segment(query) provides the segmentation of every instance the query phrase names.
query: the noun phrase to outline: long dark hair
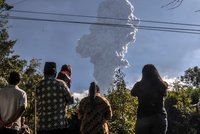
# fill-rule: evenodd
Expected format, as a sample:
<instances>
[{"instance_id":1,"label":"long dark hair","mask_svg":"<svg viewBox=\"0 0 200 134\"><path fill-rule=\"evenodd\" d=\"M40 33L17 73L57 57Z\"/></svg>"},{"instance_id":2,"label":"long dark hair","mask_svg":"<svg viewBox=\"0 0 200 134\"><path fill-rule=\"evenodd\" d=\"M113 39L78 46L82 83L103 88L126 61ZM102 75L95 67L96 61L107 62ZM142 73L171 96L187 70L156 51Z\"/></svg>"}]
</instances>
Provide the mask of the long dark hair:
<instances>
[{"instance_id":1,"label":"long dark hair","mask_svg":"<svg viewBox=\"0 0 200 134\"><path fill-rule=\"evenodd\" d=\"M96 83L94 82L93 81L90 85L89 90L89 94L90 102L93 108L95 105L95 101L94 101L96 97Z\"/></svg>"},{"instance_id":2,"label":"long dark hair","mask_svg":"<svg viewBox=\"0 0 200 134\"><path fill-rule=\"evenodd\" d=\"M163 81L156 68L153 64L147 64L143 67L142 74L142 78L141 82L147 83L149 87L150 86L151 88L160 89L167 89L168 85L165 81Z\"/></svg>"}]
</instances>

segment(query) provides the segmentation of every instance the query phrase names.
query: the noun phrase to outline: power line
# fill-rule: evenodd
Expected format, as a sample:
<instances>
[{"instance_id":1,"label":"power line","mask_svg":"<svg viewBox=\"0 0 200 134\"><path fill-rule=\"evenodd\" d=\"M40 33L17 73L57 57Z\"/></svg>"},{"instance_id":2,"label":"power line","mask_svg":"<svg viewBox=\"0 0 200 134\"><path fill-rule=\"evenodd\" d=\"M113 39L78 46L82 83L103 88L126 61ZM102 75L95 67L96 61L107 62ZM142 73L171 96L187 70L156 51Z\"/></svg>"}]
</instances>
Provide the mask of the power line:
<instances>
[{"instance_id":1,"label":"power line","mask_svg":"<svg viewBox=\"0 0 200 134\"><path fill-rule=\"evenodd\" d=\"M138 29L145 30L150 30L155 31L168 32L180 33L191 34L200 34L199 32L192 32L188 31L176 30L172 30L168 29L170 30L166 29L161 29L147 28L140 28Z\"/></svg>"},{"instance_id":2,"label":"power line","mask_svg":"<svg viewBox=\"0 0 200 134\"><path fill-rule=\"evenodd\" d=\"M29 0L21 0L12 4L9 4L13 6L19 4L23 3Z\"/></svg>"},{"instance_id":3,"label":"power line","mask_svg":"<svg viewBox=\"0 0 200 134\"><path fill-rule=\"evenodd\" d=\"M87 15L83 15L71 14L66 14L58 13L46 12L32 11L17 10L9 10L12 12L27 13L34 14L38 14L51 15L66 16L78 17L87 18L93 18L97 19L95 18L103 19L118 20L129 20L127 19L121 18L107 17L99 17Z\"/></svg>"},{"instance_id":4,"label":"power line","mask_svg":"<svg viewBox=\"0 0 200 134\"><path fill-rule=\"evenodd\" d=\"M53 22L69 23L82 24L92 25L107 26L115 27L128 28L133 28L133 26L136 28L143 30L152 30L157 31L174 32L179 33L196 34L200 34L200 30L196 29L190 29L178 28L162 27L145 26L139 26L123 24L104 23L90 22L77 21L65 20L46 19L36 18L23 17L17 16L8 16L8 19L22 20L35 21ZM3 16L1 15L0 17L2 18Z\"/></svg>"},{"instance_id":5,"label":"power line","mask_svg":"<svg viewBox=\"0 0 200 134\"><path fill-rule=\"evenodd\" d=\"M101 23L87 22L76 21L60 20L47 19L33 18L24 17L12 16L8 16L9 19L25 20L38 21L56 22L70 23L83 24L99 25L106 26L118 27L127 28L132 28L131 25L114 24L105 23ZM200 30L192 29L188 29L174 28L164 27L160 27L144 26L135 26L138 28L143 30L147 30L162 31L172 32L185 33L196 34L200 34L199 32Z\"/></svg>"},{"instance_id":6,"label":"power line","mask_svg":"<svg viewBox=\"0 0 200 134\"><path fill-rule=\"evenodd\" d=\"M103 17L103 16L101 17L85 15L69 14L63 14L59 13L47 12L31 11L19 10L9 10L12 12L24 13L35 14L53 15L62 16L80 17L85 18L92 18L101 19L116 20L123 20L127 21L128 19L123 18L107 17ZM160 21L148 20L144 20L140 19L142 20L136 19L138 20L133 20L136 21L151 23L163 24L176 25L192 26L196 26L194 27L200 26L199 24L192 24L186 23L170 22Z\"/></svg>"},{"instance_id":7,"label":"power line","mask_svg":"<svg viewBox=\"0 0 200 134\"><path fill-rule=\"evenodd\" d=\"M98 25L107 26L118 27L131 28L131 25L116 24L108 23L104 23L90 22L77 21L65 20L48 19L34 18L25 17L13 16L8 16L8 19L24 20L36 21L40 21L55 22L70 23L84 24L91 25ZM0 17L2 17L1 15Z\"/></svg>"}]
</instances>

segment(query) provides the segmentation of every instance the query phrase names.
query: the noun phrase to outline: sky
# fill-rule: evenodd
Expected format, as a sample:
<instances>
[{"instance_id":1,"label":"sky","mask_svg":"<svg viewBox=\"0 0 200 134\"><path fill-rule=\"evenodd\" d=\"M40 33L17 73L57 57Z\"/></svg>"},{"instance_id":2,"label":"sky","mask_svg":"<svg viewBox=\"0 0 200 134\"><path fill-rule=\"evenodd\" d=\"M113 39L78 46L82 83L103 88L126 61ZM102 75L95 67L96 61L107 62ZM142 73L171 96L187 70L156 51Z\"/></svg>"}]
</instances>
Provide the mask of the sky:
<instances>
[{"instance_id":1,"label":"sky","mask_svg":"<svg viewBox=\"0 0 200 134\"><path fill-rule=\"evenodd\" d=\"M90 33L90 25L67 23L46 22L36 21L13 20L9 20L9 33L11 39L17 39L17 42L14 48L15 54L21 55L21 58L29 60L33 58L41 59L42 65L40 70L43 71L43 66L45 61L55 61L57 64L57 70L58 72L62 64L71 64L73 70L72 75L72 83L71 92L84 92L89 86L90 82L95 81L93 74L94 72L94 65L91 63L89 58L82 58L80 54L76 50L80 39L85 35ZM200 65L200 34L191 34L157 31L145 30L139 29L136 33L135 38L136 38L135 42L130 43L128 47L127 53L124 54L124 58L129 62L129 66L122 70L125 74L125 80L128 86L130 87L141 78L141 71L143 66L150 63L156 66L162 77L166 77L169 79L183 75L185 70L191 67ZM149 1L145 0L129 0L134 7L133 15L142 20L160 21L169 22L193 24L200 24L200 12L194 12L200 9L200 0L185 0L180 7L169 11L170 6L164 8L160 8L171 0L153 0ZM80 15L97 16L98 7L101 2L107 0L58 0L60 1L52 0L7 0L8 3L13 4L14 2L14 10L19 10L43 12L49 12L65 14L73 14ZM96 22L96 19L80 18L61 16L40 15L11 12L9 14L15 16L34 17L48 19L58 19ZM167 25L155 23L145 23L144 21L140 21L141 26L175 27L174 25ZM178 25L179 28L200 29L199 27L190 27L182 25Z\"/></svg>"}]
</instances>

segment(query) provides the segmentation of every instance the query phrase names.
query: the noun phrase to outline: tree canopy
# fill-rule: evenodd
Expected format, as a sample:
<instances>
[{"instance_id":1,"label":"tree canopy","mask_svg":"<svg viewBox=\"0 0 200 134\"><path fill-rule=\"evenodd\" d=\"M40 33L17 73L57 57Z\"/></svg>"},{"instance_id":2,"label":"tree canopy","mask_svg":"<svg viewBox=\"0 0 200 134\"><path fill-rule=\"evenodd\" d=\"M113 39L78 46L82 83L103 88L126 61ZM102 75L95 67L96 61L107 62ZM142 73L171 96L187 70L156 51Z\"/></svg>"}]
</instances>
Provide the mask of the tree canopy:
<instances>
[{"instance_id":1,"label":"tree canopy","mask_svg":"<svg viewBox=\"0 0 200 134\"><path fill-rule=\"evenodd\" d=\"M188 85L188 86L192 86L198 88L200 88L200 68L197 66L190 68L186 70L183 76L181 76L181 81L182 81Z\"/></svg>"}]
</instances>

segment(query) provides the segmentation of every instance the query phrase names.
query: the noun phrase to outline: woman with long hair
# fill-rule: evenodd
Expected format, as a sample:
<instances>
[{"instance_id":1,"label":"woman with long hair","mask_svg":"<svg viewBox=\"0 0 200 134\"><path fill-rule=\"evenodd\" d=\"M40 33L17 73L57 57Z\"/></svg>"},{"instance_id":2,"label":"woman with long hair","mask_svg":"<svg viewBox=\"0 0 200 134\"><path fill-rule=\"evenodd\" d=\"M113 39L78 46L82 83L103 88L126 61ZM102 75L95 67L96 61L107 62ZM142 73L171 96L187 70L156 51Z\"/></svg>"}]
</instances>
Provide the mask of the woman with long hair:
<instances>
[{"instance_id":1,"label":"woman with long hair","mask_svg":"<svg viewBox=\"0 0 200 134\"><path fill-rule=\"evenodd\" d=\"M108 130L107 120L111 118L112 114L111 107L108 101L105 97L101 96L99 92L100 91L98 86L94 83L96 82L92 82L90 85L89 92L89 96L86 97L82 99L79 105L78 114L81 121L81 125L80 132L82 134L109 134L109 128Z\"/></svg>"},{"instance_id":2,"label":"woman with long hair","mask_svg":"<svg viewBox=\"0 0 200 134\"><path fill-rule=\"evenodd\" d=\"M166 96L167 92L168 84L164 81L162 79L154 65L150 64L148 64L143 67L142 74L142 79L134 85L134 86L131 91L131 95L137 97L139 102L137 112L136 130L136 134L166 134L167 128L167 115L166 111L164 107L164 96Z\"/></svg>"}]
</instances>

